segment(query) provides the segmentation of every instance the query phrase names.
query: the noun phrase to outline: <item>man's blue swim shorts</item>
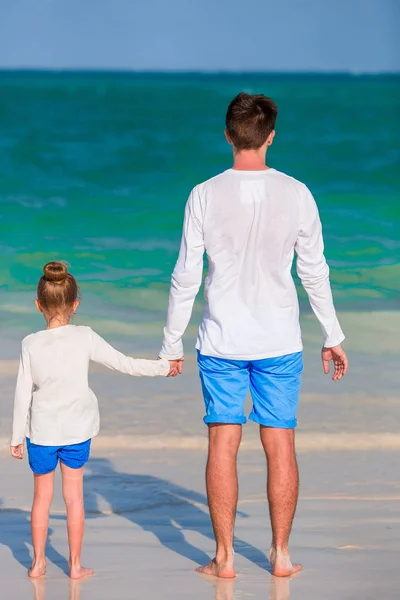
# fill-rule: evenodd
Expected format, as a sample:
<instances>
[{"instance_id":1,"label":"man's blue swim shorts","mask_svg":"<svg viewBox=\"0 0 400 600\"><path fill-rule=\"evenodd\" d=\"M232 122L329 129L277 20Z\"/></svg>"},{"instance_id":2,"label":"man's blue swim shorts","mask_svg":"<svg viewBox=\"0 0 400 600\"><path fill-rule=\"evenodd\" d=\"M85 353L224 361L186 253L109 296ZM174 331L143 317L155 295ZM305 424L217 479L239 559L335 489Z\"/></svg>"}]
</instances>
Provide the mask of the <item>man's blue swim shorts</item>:
<instances>
[{"instance_id":1,"label":"man's blue swim shorts","mask_svg":"<svg viewBox=\"0 0 400 600\"><path fill-rule=\"evenodd\" d=\"M45 446L34 444L28 438L26 439L29 464L31 469L35 474L42 475L49 473L55 470L59 461L68 467L74 469L79 469L88 461L90 452L91 440L76 444L63 446Z\"/></svg>"},{"instance_id":2,"label":"man's blue swim shorts","mask_svg":"<svg viewBox=\"0 0 400 600\"><path fill-rule=\"evenodd\" d=\"M303 368L302 352L295 353L273 358L247 361L239 360L233 360L203 355L198 351L198 363L206 411L204 422L208 424L220 423L227 424L244 424L247 420L244 411L246 397L250 389L253 402L253 408L248 418L263 426L288 429L296 427L297 423L296 415L299 400L301 381L301 375Z\"/></svg>"}]
</instances>

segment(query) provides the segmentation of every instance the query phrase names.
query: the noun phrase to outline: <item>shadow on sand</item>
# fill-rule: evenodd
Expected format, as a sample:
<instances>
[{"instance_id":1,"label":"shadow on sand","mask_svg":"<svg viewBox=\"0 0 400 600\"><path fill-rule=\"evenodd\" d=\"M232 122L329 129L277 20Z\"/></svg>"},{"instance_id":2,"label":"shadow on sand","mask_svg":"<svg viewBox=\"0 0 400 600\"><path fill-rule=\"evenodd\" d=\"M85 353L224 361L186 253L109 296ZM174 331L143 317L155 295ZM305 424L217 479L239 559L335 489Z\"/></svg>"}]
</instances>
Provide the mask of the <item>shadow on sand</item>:
<instances>
[{"instance_id":1,"label":"shadow on sand","mask_svg":"<svg viewBox=\"0 0 400 600\"><path fill-rule=\"evenodd\" d=\"M30 552L29 546L31 546L30 512L18 509L5 508L1 506L2 502L0 500L0 544L7 546L10 549L15 560L28 570L32 562L32 556ZM46 552L47 558L63 570L65 574L69 575L68 563L67 559L58 552L53 546L51 542L51 535L53 532L49 527L49 535Z\"/></svg>"},{"instance_id":2,"label":"shadow on sand","mask_svg":"<svg viewBox=\"0 0 400 600\"><path fill-rule=\"evenodd\" d=\"M122 473L115 470L111 461L105 458L91 458L84 480L86 519L104 518L104 514L100 509L99 504L102 500L106 502L111 511L154 535L164 547L199 565L208 563L211 557L202 550L191 544L185 537L184 532L191 531L196 532L214 541L213 533L207 508L207 500L204 495L152 475ZM30 515L29 511L1 507L0 499L0 543L10 548L14 558L28 570L32 559L29 547L31 546ZM263 552L235 536L234 544L236 552L263 569L270 571L269 561ZM47 559L55 564L68 574L68 561L53 546L51 540L52 531L50 528L46 553ZM52 515L51 518L66 520L64 516ZM239 517L248 517L243 513L239 513Z\"/></svg>"},{"instance_id":3,"label":"shadow on sand","mask_svg":"<svg viewBox=\"0 0 400 600\"><path fill-rule=\"evenodd\" d=\"M110 460L103 458L91 458L85 480L85 502L87 518L95 518L103 515L99 511L99 499L104 499L112 511L156 536L164 547L200 565L209 562L210 558L205 552L188 542L183 531L193 531L214 540L213 533L207 508L207 498L201 494L152 475L122 473L115 470ZM253 546L236 537L234 543L236 552L265 570L270 570L269 562L265 554ZM247 514L239 513L240 517L247 517Z\"/></svg>"}]
</instances>

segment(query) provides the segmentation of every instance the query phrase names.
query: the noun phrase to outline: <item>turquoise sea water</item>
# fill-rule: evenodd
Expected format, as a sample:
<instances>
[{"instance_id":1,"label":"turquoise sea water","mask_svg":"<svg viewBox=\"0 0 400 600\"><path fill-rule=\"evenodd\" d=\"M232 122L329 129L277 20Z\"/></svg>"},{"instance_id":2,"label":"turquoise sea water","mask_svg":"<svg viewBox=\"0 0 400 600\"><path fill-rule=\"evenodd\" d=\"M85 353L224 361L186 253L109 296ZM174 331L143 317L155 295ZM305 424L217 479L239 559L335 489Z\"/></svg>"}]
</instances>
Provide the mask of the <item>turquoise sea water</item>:
<instances>
[{"instance_id":1,"label":"turquoise sea water","mask_svg":"<svg viewBox=\"0 0 400 600\"><path fill-rule=\"evenodd\" d=\"M3 328L27 332L39 324L31 308L42 264L54 258L67 260L82 286L82 314L101 321L112 320L116 333L124 334L124 321L143 327L162 323L166 309L169 279L177 255L184 203L193 185L231 166L230 149L223 137L225 108L232 97L241 90L264 93L273 97L280 108L276 138L267 163L304 181L316 196L324 226L326 249L337 306L343 310L385 310L399 307L400 291L399 95L400 77L373 77L238 75L233 76L23 73L0 73L0 313Z\"/></svg>"}]
</instances>

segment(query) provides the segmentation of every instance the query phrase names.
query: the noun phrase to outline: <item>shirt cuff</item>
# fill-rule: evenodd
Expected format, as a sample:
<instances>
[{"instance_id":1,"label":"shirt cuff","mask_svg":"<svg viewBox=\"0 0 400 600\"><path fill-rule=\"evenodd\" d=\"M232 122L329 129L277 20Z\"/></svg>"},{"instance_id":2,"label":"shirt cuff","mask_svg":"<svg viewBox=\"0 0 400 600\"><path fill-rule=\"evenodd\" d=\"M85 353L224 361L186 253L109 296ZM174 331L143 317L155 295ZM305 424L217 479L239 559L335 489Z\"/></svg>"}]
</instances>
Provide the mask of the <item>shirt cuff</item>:
<instances>
[{"instance_id":1,"label":"shirt cuff","mask_svg":"<svg viewBox=\"0 0 400 600\"><path fill-rule=\"evenodd\" d=\"M169 360L178 360L184 357L184 353L182 341L180 341L174 344L168 344L164 342L160 351L159 357Z\"/></svg>"},{"instance_id":2,"label":"shirt cuff","mask_svg":"<svg viewBox=\"0 0 400 600\"><path fill-rule=\"evenodd\" d=\"M333 335L328 337L324 342L324 344L323 344L325 348L332 348L341 344L345 339L345 336L342 331L340 334Z\"/></svg>"},{"instance_id":3,"label":"shirt cuff","mask_svg":"<svg viewBox=\"0 0 400 600\"><path fill-rule=\"evenodd\" d=\"M168 360L162 357L159 358L161 358L160 363L161 370L160 375L165 376L165 377L169 374L170 370L170 364Z\"/></svg>"},{"instance_id":4,"label":"shirt cuff","mask_svg":"<svg viewBox=\"0 0 400 600\"><path fill-rule=\"evenodd\" d=\"M25 443L25 437L21 438L22 437L16 438L17 437L12 437L10 444L10 446L17 446Z\"/></svg>"}]
</instances>

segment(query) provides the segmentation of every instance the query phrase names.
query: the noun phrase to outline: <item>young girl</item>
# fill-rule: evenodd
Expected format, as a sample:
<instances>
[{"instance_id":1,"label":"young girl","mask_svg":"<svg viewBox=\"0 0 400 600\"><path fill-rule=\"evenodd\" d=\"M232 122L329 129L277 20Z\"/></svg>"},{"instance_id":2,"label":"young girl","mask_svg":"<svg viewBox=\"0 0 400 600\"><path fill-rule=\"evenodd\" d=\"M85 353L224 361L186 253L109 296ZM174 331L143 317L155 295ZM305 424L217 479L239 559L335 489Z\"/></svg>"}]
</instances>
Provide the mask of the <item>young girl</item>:
<instances>
[{"instance_id":1,"label":"young girl","mask_svg":"<svg viewBox=\"0 0 400 600\"><path fill-rule=\"evenodd\" d=\"M133 359L118 352L89 327L70 325L69 321L79 304L77 282L63 263L51 262L44 266L44 273L38 284L36 305L38 310L43 313L47 326L45 330L27 336L22 342L21 358L15 396L11 453L14 458L23 459L25 435L26 437L29 463L34 475L34 496L31 518L32 535L34 554L32 567L29 572L30 577L40 577L46 570L45 550L48 528L48 517L54 489L54 472L59 461L62 474L62 489L67 512L67 525L70 554L69 565L71 578L80 578L94 572L81 566L80 558L84 528L83 467L89 457L91 438L97 435L99 430L99 413L97 399L88 385L88 368L91 360L132 376L175 376L179 369L176 361Z\"/></svg>"}]
</instances>

